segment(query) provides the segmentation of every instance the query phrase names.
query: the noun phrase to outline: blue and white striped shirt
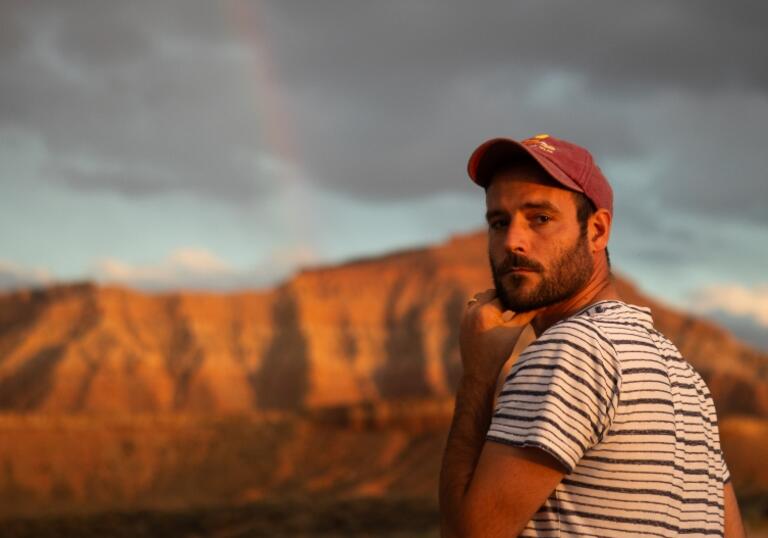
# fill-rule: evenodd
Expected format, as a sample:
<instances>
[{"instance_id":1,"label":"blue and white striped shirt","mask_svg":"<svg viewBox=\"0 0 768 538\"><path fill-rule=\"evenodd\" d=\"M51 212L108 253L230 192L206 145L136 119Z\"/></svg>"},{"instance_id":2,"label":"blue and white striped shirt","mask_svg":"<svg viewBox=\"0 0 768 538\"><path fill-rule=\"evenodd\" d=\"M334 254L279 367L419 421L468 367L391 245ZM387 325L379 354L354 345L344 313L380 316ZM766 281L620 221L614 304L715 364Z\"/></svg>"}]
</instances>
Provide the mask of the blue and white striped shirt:
<instances>
[{"instance_id":1,"label":"blue and white striped shirt","mask_svg":"<svg viewBox=\"0 0 768 538\"><path fill-rule=\"evenodd\" d=\"M609 299L594 304L550 327L525 349L512 368L499 395L486 439L515 446L537 447L554 456L568 472L519 536L554 537L632 537L723 536L723 485L730 477L721 452L715 408L709 390L698 373L683 359L675 346L654 328L649 309Z\"/></svg>"}]
</instances>

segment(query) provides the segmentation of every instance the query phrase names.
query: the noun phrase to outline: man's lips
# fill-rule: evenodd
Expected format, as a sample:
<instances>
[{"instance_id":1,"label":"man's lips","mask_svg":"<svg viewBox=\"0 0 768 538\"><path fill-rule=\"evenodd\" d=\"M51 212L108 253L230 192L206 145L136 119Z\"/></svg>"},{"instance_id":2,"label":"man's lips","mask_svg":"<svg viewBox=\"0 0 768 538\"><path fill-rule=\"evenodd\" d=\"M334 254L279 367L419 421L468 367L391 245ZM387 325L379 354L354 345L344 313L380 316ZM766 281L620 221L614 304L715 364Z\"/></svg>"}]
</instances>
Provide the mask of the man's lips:
<instances>
[{"instance_id":1,"label":"man's lips","mask_svg":"<svg viewBox=\"0 0 768 538\"><path fill-rule=\"evenodd\" d=\"M537 272L537 271L531 268L523 267L512 267L506 271L505 270L505 274L508 273L530 273Z\"/></svg>"}]
</instances>

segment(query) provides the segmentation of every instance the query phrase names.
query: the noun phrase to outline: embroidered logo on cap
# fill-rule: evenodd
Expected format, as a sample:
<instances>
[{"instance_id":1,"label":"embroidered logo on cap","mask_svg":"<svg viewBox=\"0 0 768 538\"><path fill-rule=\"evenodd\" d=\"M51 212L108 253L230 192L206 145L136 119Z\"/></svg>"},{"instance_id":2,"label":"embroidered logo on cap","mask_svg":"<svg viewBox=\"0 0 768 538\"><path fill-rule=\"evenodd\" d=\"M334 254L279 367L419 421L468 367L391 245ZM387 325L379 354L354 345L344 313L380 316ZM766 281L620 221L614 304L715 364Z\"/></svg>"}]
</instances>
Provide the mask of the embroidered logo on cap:
<instances>
[{"instance_id":1,"label":"embroidered logo on cap","mask_svg":"<svg viewBox=\"0 0 768 538\"><path fill-rule=\"evenodd\" d=\"M522 141L522 144L533 147L550 154L554 153L556 151L556 147L544 141L550 136L547 134L540 134Z\"/></svg>"}]
</instances>

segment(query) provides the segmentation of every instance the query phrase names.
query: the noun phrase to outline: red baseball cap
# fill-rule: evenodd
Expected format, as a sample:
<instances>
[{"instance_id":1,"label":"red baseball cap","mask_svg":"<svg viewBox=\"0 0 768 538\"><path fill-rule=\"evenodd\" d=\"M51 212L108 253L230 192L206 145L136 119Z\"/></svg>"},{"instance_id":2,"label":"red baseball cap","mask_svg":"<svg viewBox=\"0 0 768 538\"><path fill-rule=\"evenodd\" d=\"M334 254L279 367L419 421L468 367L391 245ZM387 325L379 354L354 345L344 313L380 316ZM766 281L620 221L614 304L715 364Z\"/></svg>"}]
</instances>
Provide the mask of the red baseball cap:
<instances>
[{"instance_id":1,"label":"red baseball cap","mask_svg":"<svg viewBox=\"0 0 768 538\"><path fill-rule=\"evenodd\" d=\"M486 187L499 164L508 162L515 155L529 155L545 169L553 179L568 188L583 193L595 204L596 208L606 208L612 215L613 205L613 194L611 186L595 162L589 151L573 143L544 134L540 134L519 142L508 138L494 138L483 143L471 154L468 164L468 173L471 179L480 186Z\"/></svg>"}]
</instances>

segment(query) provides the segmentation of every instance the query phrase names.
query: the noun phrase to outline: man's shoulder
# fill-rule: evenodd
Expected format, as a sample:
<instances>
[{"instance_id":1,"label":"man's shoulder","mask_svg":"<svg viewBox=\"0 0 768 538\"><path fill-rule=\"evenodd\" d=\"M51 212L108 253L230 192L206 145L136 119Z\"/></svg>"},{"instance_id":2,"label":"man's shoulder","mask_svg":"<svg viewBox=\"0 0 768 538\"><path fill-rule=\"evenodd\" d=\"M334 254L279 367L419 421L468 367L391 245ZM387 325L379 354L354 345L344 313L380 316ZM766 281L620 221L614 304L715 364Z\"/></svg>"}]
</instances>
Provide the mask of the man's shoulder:
<instances>
[{"instance_id":1,"label":"man's shoulder","mask_svg":"<svg viewBox=\"0 0 768 538\"><path fill-rule=\"evenodd\" d=\"M563 346L575 347L587 354L600 356L611 361L617 360L619 356L636 350L649 351L655 354L667 352L671 355L680 355L673 343L656 329L649 308L611 299L600 301L587 306L554 324L541 334L525 351Z\"/></svg>"},{"instance_id":2,"label":"man's shoulder","mask_svg":"<svg viewBox=\"0 0 768 538\"><path fill-rule=\"evenodd\" d=\"M657 328L650 308L617 300L610 300L598 303L579 313L579 318L586 318L595 326L609 339L623 349L630 350L638 346L648 348L647 350L657 351L663 355L673 355L680 356L680 352L670 338L669 338Z\"/></svg>"},{"instance_id":3,"label":"man's shoulder","mask_svg":"<svg viewBox=\"0 0 768 538\"><path fill-rule=\"evenodd\" d=\"M602 301L586 306L570 316L561 320L554 324L541 334L537 340L546 341L556 339L572 339L590 342L593 345L597 345L616 351L610 329L614 327L630 326L634 322L638 327L642 326L634 320L632 308L634 306L614 300ZM643 329L653 329L652 324L642 325Z\"/></svg>"},{"instance_id":4,"label":"man's shoulder","mask_svg":"<svg viewBox=\"0 0 768 538\"><path fill-rule=\"evenodd\" d=\"M619 300L612 299L598 302L588 306L567 319L563 320L563 323L576 323L584 326L588 326L596 333L613 343L630 341L637 339L644 341L659 339L669 341L666 337L655 328L650 308L624 302Z\"/></svg>"},{"instance_id":5,"label":"man's shoulder","mask_svg":"<svg viewBox=\"0 0 768 538\"><path fill-rule=\"evenodd\" d=\"M616 348L611 340L595 320L583 315L574 315L557 322L546 330L526 348L519 360L519 364L532 363L542 363L559 364L558 368L597 369L613 378L617 375L618 367L618 358Z\"/></svg>"},{"instance_id":6,"label":"man's shoulder","mask_svg":"<svg viewBox=\"0 0 768 538\"><path fill-rule=\"evenodd\" d=\"M543 332L535 341L541 343L564 340L588 345L592 347L602 344L613 348L612 343L596 320L584 315L575 315L564 319L556 323Z\"/></svg>"}]
</instances>

